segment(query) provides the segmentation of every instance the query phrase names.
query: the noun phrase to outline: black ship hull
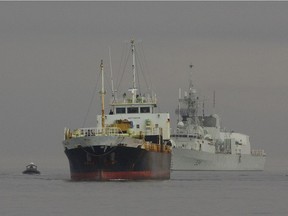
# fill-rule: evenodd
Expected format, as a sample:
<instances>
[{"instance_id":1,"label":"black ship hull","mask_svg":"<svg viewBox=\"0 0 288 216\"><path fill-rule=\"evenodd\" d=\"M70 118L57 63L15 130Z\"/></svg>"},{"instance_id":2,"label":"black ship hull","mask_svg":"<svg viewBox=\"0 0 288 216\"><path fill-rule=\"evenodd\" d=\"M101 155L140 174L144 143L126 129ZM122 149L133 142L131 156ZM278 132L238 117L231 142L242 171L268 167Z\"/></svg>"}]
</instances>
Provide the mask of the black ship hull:
<instances>
[{"instance_id":1,"label":"black ship hull","mask_svg":"<svg viewBox=\"0 0 288 216\"><path fill-rule=\"evenodd\" d=\"M156 179L161 180L170 179L171 153L169 152L159 152L146 150L146 149L122 146L111 146L99 146L83 147L69 149L65 148L65 153L68 158L70 167L71 179L76 181L83 180L107 181L108 180L139 180Z\"/></svg>"}]
</instances>

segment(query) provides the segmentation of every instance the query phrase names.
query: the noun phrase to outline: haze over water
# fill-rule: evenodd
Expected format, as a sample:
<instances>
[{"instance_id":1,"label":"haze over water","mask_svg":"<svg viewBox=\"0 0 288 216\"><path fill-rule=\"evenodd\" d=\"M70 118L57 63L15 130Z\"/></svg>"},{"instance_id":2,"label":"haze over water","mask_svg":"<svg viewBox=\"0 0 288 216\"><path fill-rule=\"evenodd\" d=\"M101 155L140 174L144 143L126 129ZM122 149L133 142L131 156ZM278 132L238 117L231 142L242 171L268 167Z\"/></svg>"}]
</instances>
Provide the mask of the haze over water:
<instances>
[{"instance_id":1,"label":"haze over water","mask_svg":"<svg viewBox=\"0 0 288 216\"><path fill-rule=\"evenodd\" d=\"M196 172L172 172L171 180L163 181L144 181L134 182L127 181L117 182L73 182L69 180L69 174L66 170L47 170L43 175L37 176L22 175L18 173L0 173L0 215L7 216L65 216L94 215L109 216L113 215L124 216L144 216L148 215L167 216L183 215L204 216L257 216L261 215L282 216L288 216L287 202L288 198L287 188L288 184L288 176L280 172Z\"/></svg>"}]
</instances>

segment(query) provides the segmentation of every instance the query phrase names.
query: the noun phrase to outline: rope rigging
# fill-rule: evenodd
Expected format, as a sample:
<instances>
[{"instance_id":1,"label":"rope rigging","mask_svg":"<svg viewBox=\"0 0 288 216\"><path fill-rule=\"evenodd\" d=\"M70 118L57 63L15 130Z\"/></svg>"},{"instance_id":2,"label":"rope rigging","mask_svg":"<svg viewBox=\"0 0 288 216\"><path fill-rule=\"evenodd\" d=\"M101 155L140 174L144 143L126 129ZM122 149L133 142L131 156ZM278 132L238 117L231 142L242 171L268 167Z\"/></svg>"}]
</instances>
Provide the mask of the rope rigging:
<instances>
[{"instance_id":1,"label":"rope rigging","mask_svg":"<svg viewBox=\"0 0 288 216\"><path fill-rule=\"evenodd\" d=\"M148 73L148 75L150 84L150 86L147 80L147 74L144 73L144 67L146 59L144 53L143 48L143 46L140 42L141 46L136 46L134 52L135 50L136 67L137 79L137 83L140 96L141 94L141 84L140 80L143 80L141 79L143 76L144 84L149 92L149 89L150 91L152 85L151 78ZM117 86L116 90L120 92L120 86L123 80L126 70L129 59L131 57L131 53L129 49L129 46L124 46L126 47L121 50L123 50L121 58L120 67L120 71L122 67L123 69L119 74L118 72L117 81ZM119 77L120 75L120 79L119 81ZM143 62L144 59L144 64ZM143 82L142 85L143 87ZM140 76L141 74L141 78Z\"/></svg>"},{"instance_id":2,"label":"rope rigging","mask_svg":"<svg viewBox=\"0 0 288 216\"><path fill-rule=\"evenodd\" d=\"M86 123L88 115L90 111L91 105L92 107L93 100L94 100L97 89L98 84L99 80L98 78L100 77L100 73L99 71L99 76L96 76L96 85L94 87L92 94L92 96L89 103L88 109L84 118L84 120L82 126L83 128Z\"/></svg>"}]
</instances>

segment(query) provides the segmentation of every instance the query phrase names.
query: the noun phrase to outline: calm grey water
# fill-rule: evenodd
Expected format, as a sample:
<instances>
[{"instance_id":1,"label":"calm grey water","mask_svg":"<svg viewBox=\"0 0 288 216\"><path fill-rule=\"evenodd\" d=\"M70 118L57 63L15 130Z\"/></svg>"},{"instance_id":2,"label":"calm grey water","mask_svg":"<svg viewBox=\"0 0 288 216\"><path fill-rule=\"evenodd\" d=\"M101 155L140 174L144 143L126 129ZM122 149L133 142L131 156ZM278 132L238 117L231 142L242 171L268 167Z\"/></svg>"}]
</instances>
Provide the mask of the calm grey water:
<instances>
[{"instance_id":1,"label":"calm grey water","mask_svg":"<svg viewBox=\"0 0 288 216\"><path fill-rule=\"evenodd\" d=\"M193 215L198 216L245 216L259 215L288 216L288 177L285 172L172 172L171 180L163 181L123 182L73 182L69 180L69 173L65 170L47 170L42 175L38 176L23 175L15 172L0 172L0 216L78 216L89 215L106 216L140 216L144 215L171 216Z\"/></svg>"}]
</instances>

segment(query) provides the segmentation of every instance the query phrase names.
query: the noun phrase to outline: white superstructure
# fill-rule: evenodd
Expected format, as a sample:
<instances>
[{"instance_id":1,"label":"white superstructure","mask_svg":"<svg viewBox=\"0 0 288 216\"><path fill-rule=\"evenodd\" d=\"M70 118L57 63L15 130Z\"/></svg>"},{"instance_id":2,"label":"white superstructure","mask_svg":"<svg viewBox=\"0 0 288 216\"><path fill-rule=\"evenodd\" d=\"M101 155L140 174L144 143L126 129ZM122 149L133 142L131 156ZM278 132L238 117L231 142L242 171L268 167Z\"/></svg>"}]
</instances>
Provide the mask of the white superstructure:
<instances>
[{"instance_id":1,"label":"white superstructure","mask_svg":"<svg viewBox=\"0 0 288 216\"><path fill-rule=\"evenodd\" d=\"M179 104L177 112L179 116L176 132L171 136L173 145L172 156L172 169L175 170L263 170L266 156L263 150L252 150L250 145L249 136L231 131L231 132L226 131L221 128L220 117L216 114L208 116L201 116L198 114L199 98L197 95L192 83L192 79L190 77L189 90L182 99L179 92Z\"/></svg>"},{"instance_id":2,"label":"white superstructure","mask_svg":"<svg viewBox=\"0 0 288 216\"><path fill-rule=\"evenodd\" d=\"M133 78L132 83L132 87L127 90L131 93L126 94L126 92L120 100L115 96L112 82L112 93L113 97L110 104L111 108L109 114L105 114L104 107L104 96L106 92L104 88L104 80L103 61L101 60L100 68L101 70L101 92L100 90L101 98L101 115L97 115L96 127L90 128L79 128L72 131L65 127L64 136L64 147L68 149L78 148L79 144L86 146L85 142L90 141L87 143L99 143L99 145L103 145L105 139L110 140L107 142L117 145L119 138L125 137L125 140L129 140L127 137L138 140L140 139L143 146L146 147L151 143L157 141L157 145L161 142L168 145L164 148L170 149L171 145L170 138L170 117L169 113L159 113L155 111L157 104L156 94L152 95L147 94L143 96L137 94L136 79L136 68L135 45L134 40L131 40L132 64L132 72ZM73 138L77 138L75 142L74 142ZM138 141L134 141L137 143L136 148L138 145ZM102 140L99 142L95 140Z\"/></svg>"},{"instance_id":3,"label":"white superstructure","mask_svg":"<svg viewBox=\"0 0 288 216\"><path fill-rule=\"evenodd\" d=\"M144 97L140 94L136 94L138 90L136 86L136 65L135 44L133 39L131 42L132 64L132 72L133 78L132 83L132 87L128 89L130 96L124 93L123 98L119 99L113 94L114 96L111 103L111 109L108 115L105 115L105 120L103 114L97 116L97 123L99 126L101 122L106 124L101 127L109 127L114 126L118 127L123 131L133 136L138 136L157 135L161 134L163 140L170 141L170 118L169 113L155 113L154 110L157 106L157 100L156 95L152 95L146 94ZM113 90L113 83L112 88Z\"/></svg>"}]
</instances>

